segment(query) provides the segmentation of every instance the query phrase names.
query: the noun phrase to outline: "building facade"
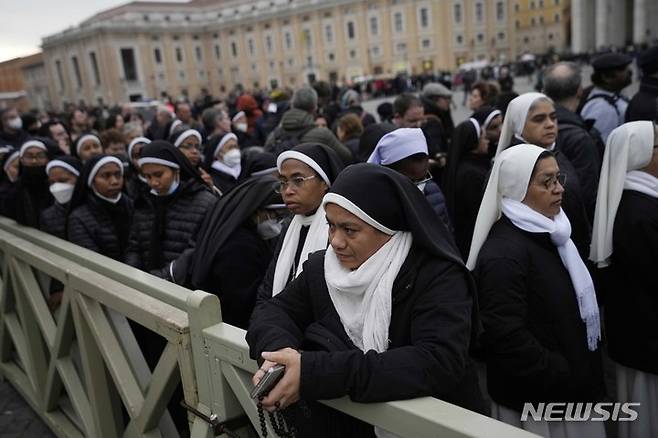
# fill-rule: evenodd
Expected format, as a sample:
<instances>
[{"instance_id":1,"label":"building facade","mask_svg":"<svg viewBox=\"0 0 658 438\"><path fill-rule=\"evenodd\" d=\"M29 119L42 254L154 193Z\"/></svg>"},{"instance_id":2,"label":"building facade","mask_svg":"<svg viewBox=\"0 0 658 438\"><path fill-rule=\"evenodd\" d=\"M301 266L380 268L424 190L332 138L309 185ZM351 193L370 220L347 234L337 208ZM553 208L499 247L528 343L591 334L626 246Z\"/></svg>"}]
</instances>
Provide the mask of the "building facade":
<instances>
[{"instance_id":1,"label":"building facade","mask_svg":"<svg viewBox=\"0 0 658 438\"><path fill-rule=\"evenodd\" d=\"M196 96L204 88L216 95L239 84L247 88L255 87L296 86L316 80L345 82L369 75L394 75L402 71L410 74L454 68L461 62L483 59L514 59L516 55L512 0L241 0L194 0L187 3L169 3L135 2L99 13L74 28L43 38L42 45L53 104L58 107L67 102L116 103L147 98L159 98L164 91L173 97Z\"/></svg>"},{"instance_id":2,"label":"building facade","mask_svg":"<svg viewBox=\"0 0 658 438\"><path fill-rule=\"evenodd\" d=\"M30 92L32 89L25 75L24 68L38 64L43 65L42 56L41 52L30 56L16 58L0 63L0 108L10 107L15 107L22 111L26 111L30 108L45 108L37 100L33 100ZM43 70L43 85L46 90L46 96L48 93L47 79L45 76L45 70Z\"/></svg>"},{"instance_id":3,"label":"building facade","mask_svg":"<svg viewBox=\"0 0 658 438\"><path fill-rule=\"evenodd\" d=\"M572 0L571 11L572 52L577 53L583 53L606 49L612 46L619 48L632 44L640 44L656 42L658 38L658 29L656 25L658 21L658 1L654 0Z\"/></svg>"},{"instance_id":4,"label":"building facade","mask_svg":"<svg viewBox=\"0 0 658 438\"><path fill-rule=\"evenodd\" d=\"M569 47L570 31L570 0L515 0L514 5L515 16L514 23L516 38L516 46L520 53L527 53L542 54L551 51L562 52Z\"/></svg>"}]
</instances>

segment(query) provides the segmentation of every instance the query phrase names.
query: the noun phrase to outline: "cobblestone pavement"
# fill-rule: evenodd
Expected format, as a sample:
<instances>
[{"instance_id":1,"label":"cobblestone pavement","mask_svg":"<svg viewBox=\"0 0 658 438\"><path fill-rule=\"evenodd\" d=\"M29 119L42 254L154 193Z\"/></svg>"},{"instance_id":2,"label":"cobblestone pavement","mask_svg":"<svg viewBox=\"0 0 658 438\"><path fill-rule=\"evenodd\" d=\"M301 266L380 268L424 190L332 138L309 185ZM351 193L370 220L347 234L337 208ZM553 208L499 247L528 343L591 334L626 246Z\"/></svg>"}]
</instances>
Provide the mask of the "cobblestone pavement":
<instances>
[{"instance_id":1,"label":"cobblestone pavement","mask_svg":"<svg viewBox=\"0 0 658 438\"><path fill-rule=\"evenodd\" d=\"M46 425L8 382L0 382L0 438L50 438L55 436L50 431Z\"/></svg>"}]
</instances>

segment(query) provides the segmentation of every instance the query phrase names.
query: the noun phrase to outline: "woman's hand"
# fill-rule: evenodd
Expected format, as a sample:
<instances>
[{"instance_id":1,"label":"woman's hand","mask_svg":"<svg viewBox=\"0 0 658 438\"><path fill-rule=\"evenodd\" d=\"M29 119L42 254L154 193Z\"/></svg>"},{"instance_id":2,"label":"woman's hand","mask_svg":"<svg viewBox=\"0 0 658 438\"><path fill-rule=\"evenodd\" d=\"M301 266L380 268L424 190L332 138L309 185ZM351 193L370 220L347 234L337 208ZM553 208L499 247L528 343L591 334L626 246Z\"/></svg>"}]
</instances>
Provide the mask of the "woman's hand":
<instances>
[{"instance_id":1,"label":"woman's hand","mask_svg":"<svg viewBox=\"0 0 658 438\"><path fill-rule=\"evenodd\" d=\"M212 189L214 187L212 178L205 170L200 168L199 170L202 178L205 183Z\"/></svg>"},{"instance_id":2,"label":"woman's hand","mask_svg":"<svg viewBox=\"0 0 658 438\"><path fill-rule=\"evenodd\" d=\"M263 352L262 357L266 360L261 368L269 369L269 367L275 364L280 364L286 367L284 375L281 379L265 398L261 400L263 408L271 412L280 409L284 409L299 400L301 361L301 354L296 350L292 348L285 348L275 352ZM259 370L256 374L258 375L258 382L263 377L264 371ZM252 380L256 380L256 376Z\"/></svg>"}]
</instances>

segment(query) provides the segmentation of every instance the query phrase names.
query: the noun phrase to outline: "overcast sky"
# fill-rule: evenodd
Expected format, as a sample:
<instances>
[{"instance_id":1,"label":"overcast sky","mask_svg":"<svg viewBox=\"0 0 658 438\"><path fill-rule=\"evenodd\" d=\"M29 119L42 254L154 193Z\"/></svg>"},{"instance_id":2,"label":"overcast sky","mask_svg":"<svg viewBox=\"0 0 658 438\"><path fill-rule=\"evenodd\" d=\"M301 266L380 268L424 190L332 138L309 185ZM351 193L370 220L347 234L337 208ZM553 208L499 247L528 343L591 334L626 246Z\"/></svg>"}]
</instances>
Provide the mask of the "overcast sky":
<instances>
[{"instance_id":1,"label":"overcast sky","mask_svg":"<svg viewBox=\"0 0 658 438\"><path fill-rule=\"evenodd\" d=\"M32 54L39 51L42 37L53 34L75 25L101 11L130 2L126 0L3 0L0 15L0 62L13 58Z\"/></svg>"}]
</instances>

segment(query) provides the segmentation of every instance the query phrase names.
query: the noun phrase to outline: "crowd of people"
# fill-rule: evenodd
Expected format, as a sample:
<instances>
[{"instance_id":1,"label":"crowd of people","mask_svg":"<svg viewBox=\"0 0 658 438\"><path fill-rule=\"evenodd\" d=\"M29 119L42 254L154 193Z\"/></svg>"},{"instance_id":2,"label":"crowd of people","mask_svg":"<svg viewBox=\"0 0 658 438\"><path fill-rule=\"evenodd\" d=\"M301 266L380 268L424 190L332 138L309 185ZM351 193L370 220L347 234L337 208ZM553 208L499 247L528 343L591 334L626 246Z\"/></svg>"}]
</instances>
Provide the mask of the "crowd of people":
<instances>
[{"instance_id":1,"label":"crowd of people","mask_svg":"<svg viewBox=\"0 0 658 438\"><path fill-rule=\"evenodd\" d=\"M630 83L633 58L614 52L593 59L592 87L584 90L579 64L558 61L542 71L543 91L515 95L512 82L503 88L486 80L472 83L468 100L473 115L455 125L451 113L452 90L440 82L427 82L419 93L404 93L378 108L379 122L361 106L359 92L349 88L336 93L323 81L297 89L292 95L279 89L267 96L244 93L231 102L213 102L201 111L186 101L159 108L154 118L145 122L127 106L101 121L78 107L66 118L23 117L13 108L1 112L0 214L170 281L219 296L224 321L245 329L251 355L261 366L252 379L256 384L275 363L287 367L283 378L259 404L265 410L281 412L298 436L391 436L385 432L317 402L346 395L362 403L432 396L546 436L605 437L603 422L519 421L525 403L618 401L639 403L637 422L619 423L621 437L658 437L658 284L655 273L658 263L658 45L638 55L636 62L642 73L640 90L630 101L621 93ZM138 328L134 331L152 367L163 347ZM608 356L615 364L616 388L607 387L603 364ZM49 304L56 309L62 294L53 287Z\"/></svg>"}]
</instances>

